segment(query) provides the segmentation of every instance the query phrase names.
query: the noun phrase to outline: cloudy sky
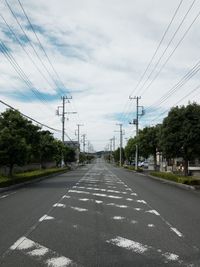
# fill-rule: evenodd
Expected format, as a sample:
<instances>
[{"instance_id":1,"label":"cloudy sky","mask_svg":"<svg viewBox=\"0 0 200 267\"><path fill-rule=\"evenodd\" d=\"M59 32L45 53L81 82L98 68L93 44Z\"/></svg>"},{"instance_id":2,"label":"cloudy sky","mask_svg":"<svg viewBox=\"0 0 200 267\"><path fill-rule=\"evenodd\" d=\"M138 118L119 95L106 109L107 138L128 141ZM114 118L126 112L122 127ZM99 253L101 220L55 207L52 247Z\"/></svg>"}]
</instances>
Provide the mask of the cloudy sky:
<instances>
[{"instance_id":1,"label":"cloudy sky","mask_svg":"<svg viewBox=\"0 0 200 267\"><path fill-rule=\"evenodd\" d=\"M56 108L61 105L61 95L73 98L66 105L66 112L78 112L67 116L66 131L71 138L76 141L75 130L79 122L85 125L81 127L81 134L87 134L87 138L96 150L104 149L114 135L117 139L116 144L120 141L117 123L123 123L124 135L124 144L130 136L135 135L135 126L128 123L135 118L136 100L129 100L129 96L141 96L139 103L146 111L139 123L141 128L148 125L154 125L160 122L172 106L186 104L190 101L200 102L199 76L198 69L200 39L200 1L190 0L124 0L41 0L37 1L29 0L1 0L0 8L0 100L4 101L29 116L56 129L61 129L61 118L56 115ZM4 111L6 107L0 103L0 111ZM61 138L60 133L55 133L56 138Z\"/></svg>"}]
</instances>

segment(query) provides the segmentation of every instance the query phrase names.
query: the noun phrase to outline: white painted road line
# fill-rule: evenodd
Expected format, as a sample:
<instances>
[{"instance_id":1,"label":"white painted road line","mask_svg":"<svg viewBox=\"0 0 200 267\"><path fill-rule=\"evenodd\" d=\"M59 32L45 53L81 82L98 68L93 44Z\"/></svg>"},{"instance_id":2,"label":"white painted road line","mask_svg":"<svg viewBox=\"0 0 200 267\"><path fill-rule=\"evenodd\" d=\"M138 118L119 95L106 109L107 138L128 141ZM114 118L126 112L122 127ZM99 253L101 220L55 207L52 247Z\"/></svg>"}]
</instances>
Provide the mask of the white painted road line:
<instances>
[{"instance_id":1,"label":"white painted road line","mask_svg":"<svg viewBox=\"0 0 200 267\"><path fill-rule=\"evenodd\" d=\"M76 264L72 260L68 258L58 254L58 253L53 251L48 248L41 245L25 237L22 237L16 241L10 248L10 250L16 250L21 252L27 256L27 257L31 257L34 260L39 261L42 266L57 267L66 267L72 265L74 266ZM77 263L76 266L78 267Z\"/></svg>"},{"instance_id":2,"label":"white painted road line","mask_svg":"<svg viewBox=\"0 0 200 267\"><path fill-rule=\"evenodd\" d=\"M156 215L156 216L160 216L160 214L155 210L149 210L147 211L146 212L146 213L150 213Z\"/></svg>"},{"instance_id":3,"label":"white painted road line","mask_svg":"<svg viewBox=\"0 0 200 267\"><path fill-rule=\"evenodd\" d=\"M122 199L122 197L118 196L109 195L97 193L92 193L92 195L96 196L105 197L118 199Z\"/></svg>"},{"instance_id":4,"label":"white painted road line","mask_svg":"<svg viewBox=\"0 0 200 267\"><path fill-rule=\"evenodd\" d=\"M150 213L160 217L163 222L165 222L165 223L170 229L170 231L174 232L177 236L182 238L185 236L178 230L176 229L178 228L173 227L168 221L161 216L159 212L153 209L153 207L152 207L144 200L136 200L136 202L145 204L151 209L147 211L144 212L149 213ZM123 182L116 176L116 177L119 181L116 183L123 184L124 184L124 185L128 190L128 186ZM134 196L138 196L137 193L133 192L129 195ZM139 211L143 210L140 208L134 208L134 210ZM126 198L127 201L131 201L130 198ZM132 190L131 187L130 189Z\"/></svg>"},{"instance_id":5,"label":"white painted road line","mask_svg":"<svg viewBox=\"0 0 200 267\"><path fill-rule=\"evenodd\" d=\"M5 198L9 196L9 194L7 194L0 197L0 199L1 199Z\"/></svg>"},{"instance_id":6,"label":"white painted road line","mask_svg":"<svg viewBox=\"0 0 200 267\"><path fill-rule=\"evenodd\" d=\"M65 208L67 206L64 204L60 203L56 203L52 206L54 207L58 207Z\"/></svg>"},{"instance_id":7,"label":"white painted road line","mask_svg":"<svg viewBox=\"0 0 200 267\"><path fill-rule=\"evenodd\" d=\"M162 250L160 249L156 249L151 246L145 245L141 243L118 236L110 240L108 240L105 242L131 251L138 254L144 254L147 252L160 254L164 261L167 262L165 261L177 262L179 265L184 266L183 261L178 258L180 257L176 254L168 252L162 252Z\"/></svg>"},{"instance_id":8,"label":"white painted road line","mask_svg":"<svg viewBox=\"0 0 200 267\"><path fill-rule=\"evenodd\" d=\"M140 203L147 204L147 202L143 200L137 200L136 202Z\"/></svg>"},{"instance_id":9,"label":"white painted road line","mask_svg":"<svg viewBox=\"0 0 200 267\"><path fill-rule=\"evenodd\" d=\"M51 220L56 219L54 217L50 216L49 216L45 214L45 215L40 218L39 221L40 222L47 220Z\"/></svg>"},{"instance_id":10,"label":"white painted road line","mask_svg":"<svg viewBox=\"0 0 200 267\"><path fill-rule=\"evenodd\" d=\"M77 211L82 212L88 211L88 209L77 207L75 207L71 206L70 208Z\"/></svg>"},{"instance_id":11,"label":"white painted road line","mask_svg":"<svg viewBox=\"0 0 200 267\"><path fill-rule=\"evenodd\" d=\"M149 249L148 246L144 245L141 244L141 243L130 240L119 236L116 237L116 238L109 240L105 241L108 243L110 243L119 247L127 249L139 254L142 254Z\"/></svg>"},{"instance_id":12,"label":"white painted road line","mask_svg":"<svg viewBox=\"0 0 200 267\"><path fill-rule=\"evenodd\" d=\"M128 208L128 206L126 205L121 205L113 203L109 203L105 205L110 206L112 206L120 208Z\"/></svg>"},{"instance_id":13,"label":"white painted road line","mask_svg":"<svg viewBox=\"0 0 200 267\"><path fill-rule=\"evenodd\" d=\"M179 237L183 237L183 234L175 228L174 227L170 227L171 231L175 232Z\"/></svg>"},{"instance_id":14,"label":"white painted road line","mask_svg":"<svg viewBox=\"0 0 200 267\"><path fill-rule=\"evenodd\" d=\"M111 219L118 220L124 220L125 218L126 217L119 216L115 216Z\"/></svg>"}]
</instances>

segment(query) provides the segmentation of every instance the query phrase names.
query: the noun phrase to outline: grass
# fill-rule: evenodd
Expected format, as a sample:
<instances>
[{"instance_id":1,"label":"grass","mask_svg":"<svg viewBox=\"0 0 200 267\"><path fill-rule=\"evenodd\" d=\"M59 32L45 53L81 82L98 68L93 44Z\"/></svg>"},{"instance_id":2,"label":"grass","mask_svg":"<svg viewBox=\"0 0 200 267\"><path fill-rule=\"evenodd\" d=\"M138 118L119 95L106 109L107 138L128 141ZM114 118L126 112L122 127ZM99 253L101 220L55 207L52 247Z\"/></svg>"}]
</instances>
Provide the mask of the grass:
<instances>
[{"instance_id":1,"label":"grass","mask_svg":"<svg viewBox=\"0 0 200 267\"><path fill-rule=\"evenodd\" d=\"M161 178L172 181L183 184L192 185L200 185L200 179L198 178L194 178L190 176L181 176L176 174L165 172L151 172L150 175Z\"/></svg>"},{"instance_id":2,"label":"grass","mask_svg":"<svg viewBox=\"0 0 200 267\"><path fill-rule=\"evenodd\" d=\"M127 165L123 167L126 168L126 169L136 171L134 166L130 166ZM138 166L137 172L143 172L143 169L139 167Z\"/></svg>"},{"instance_id":3,"label":"grass","mask_svg":"<svg viewBox=\"0 0 200 267\"><path fill-rule=\"evenodd\" d=\"M20 173L15 174L13 177L1 176L0 177L0 188L10 186L16 184L22 183L28 181L30 181L37 178L50 175L52 174L59 173L69 170L69 168L67 167L65 168L54 168L37 170Z\"/></svg>"}]
</instances>

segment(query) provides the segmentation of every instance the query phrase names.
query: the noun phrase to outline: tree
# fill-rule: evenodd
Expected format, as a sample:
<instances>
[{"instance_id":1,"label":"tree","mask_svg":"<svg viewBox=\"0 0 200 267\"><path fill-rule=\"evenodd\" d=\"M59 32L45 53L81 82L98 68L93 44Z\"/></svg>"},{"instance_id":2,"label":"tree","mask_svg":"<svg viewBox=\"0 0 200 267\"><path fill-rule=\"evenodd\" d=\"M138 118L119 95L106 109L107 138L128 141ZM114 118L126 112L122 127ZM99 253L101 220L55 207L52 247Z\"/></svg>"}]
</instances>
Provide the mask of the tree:
<instances>
[{"instance_id":1,"label":"tree","mask_svg":"<svg viewBox=\"0 0 200 267\"><path fill-rule=\"evenodd\" d=\"M138 139L139 147L139 154L145 158L150 157L148 156L153 155L154 159L154 166L156 169L157 162L156 157L156 153L158 149L159 145L159 139L160 129L160 125L156 125L158 126L150 127L146 127L143 129L139 131Z\"/></svg>"},{"instance_id":2,"label":"tree","mask_svg":"<svg viewBox=\"0 0 200 267\"><path fill-rule=\"evenodd\" d=\"M75 155L76 157L75 149L72 148L68 146L65 146L64 151L64 160L65 164L70 163L76 161Z\"/></svg>"},{"instance_id":3,"label":"tree","mask_svg":"<svg viewBox=\"0 0 200 267\"><path fill-rule=\"evenodd\" d=\"M62 142L62 141L55 139L54 142L55 149L54 153L55 152L53 156L53 158L56 162L56 166L58 167L61 166L63 156L64 156L65 147L63 143Z\"/></svg>"},{"instance_id":4,"label":"tree","mask_svg":"<svg viewBox=\"0 0 200 267\"><path fill-rule=\"evenodd\" d=\"M9 175L12 176L13 168L15 164L22 165L23 165L27 162L29 154L30 154L31 147L27 144L26 139L23 132L21 130L22 128L26 128L27 122L27 120L22 117L18 111L15 111L10 109L3 112L0 116L0 130L1 128L0 135L0 160L1 164L7 165L9 168Z\"/></svg>"},{"instance_id":5,"label":"tree","mask_svg":"<svg viewBox=\"0 0 200 267\"><path fill-rule=\"evenodd\" d=\"M116 148L118 149L114 151L113 154L113 155L115 162L119 163L120 159L120 148ZM121 155L122 161L122 165L124 163L125 157L124 149L122 147L121 153L122 157Z\"/></svg>"},{"instance_id":6,"label":"tree","mask_svg":"<svg viewBox=\"0 0 200 267\"><path fill-rule=\"evenodd\" d=\"M87 160L85 153L80 153L79 158L79 162L82 163L86 162L86 158Z\"/></svg>"},{"instance_id":7,"label":"tree","mask_svg":"<svg viewBox=\"0 0 200 267\"><path fill-rule=\"evenodd\" d=\"M39 149L38 153L40 158L41 167L44 168L45 168L45 163L49 161L53 160L56 154L57 150L53 135L48 131L40 131L40 136Z\"/></svg>"},{"instance_id":8,"label":"tree","mask_svg":"<svg viewBox=\"0 0 200 267\"><path fill-rule=\"evenodd\" d=\"M127 144L125 148L125 156L126 158L129 162L130 163L135 159L136 143L136 138L130 138L127 143Z\"/></svg>"},{"instance_id":9,"label":"tree","mask_svg":"<svg viewBox=\"0 0 200 267\"><path fill-rule=\"evenodd\" d=\"M200 105L194 103L186 106L176 107L172 108L169 113L167 117L164 119L162 128L161 133L161 144L163 151L165 155L168 159L176 157L182 157L184 161L184 167L185 175L188 175L188 164L189 160L192 160L196 158L200 157Z\"/></svg>"}]
</instances>

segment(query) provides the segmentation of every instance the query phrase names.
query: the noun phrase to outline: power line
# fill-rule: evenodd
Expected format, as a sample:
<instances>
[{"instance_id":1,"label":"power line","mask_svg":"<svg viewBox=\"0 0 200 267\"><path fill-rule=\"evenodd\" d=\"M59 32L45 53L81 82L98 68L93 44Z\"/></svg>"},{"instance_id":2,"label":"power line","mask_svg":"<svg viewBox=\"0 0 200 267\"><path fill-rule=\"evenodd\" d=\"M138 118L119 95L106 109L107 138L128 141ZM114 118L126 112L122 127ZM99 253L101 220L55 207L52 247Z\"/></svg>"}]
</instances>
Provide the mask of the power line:
<instances>
[{"instance_id":1,"label":"power line","mask_svg":"<svg viewBox=\"0 0 200 267\"><path fill-rule=\"evenodd\" d=\"M0 102L11 109L15 111L17 111L24 117L31 120L40 125L43 127L44 127L57 132L61 132L61 130L56 129L40 122L34 119L29 116L26 115L13 107L5 102L1 100L0 101Z\"/></svg>"},{"instance_id":2,"label":"power line","mask_svg":"<svg viewBox=\"0 0 200 267\"><path fill-rule=\"evenodd\" d=\"M197 86L190 92L177 101L173 106L175 106L179 104L181 102L186 98L197 90L200 89L200 85ZM152 120L150 121L152 122L159 119L160 118L166 113L167 113L169 109L166 109L165 111L160 114L160 115L156 117Z\"/></svg>"},{"instance_id":3,"label":"power line","mask_svg":"<svg viewBox=\"0 0 200 267\"><path fill-rule=\"evenodd\" d=\"M32 25L31 21L20 0L17 0L27 20L29 24L31 29L33 32L39 44L39 45L51 67L62 87L66 89L66 88L58 73L52 63L43 45L42 44L42 43L37 33L34 28L33 23ZM64 91L59 88L59 86L58 85L58 90L62 93L60 94L65 94ZM74 108L77 110L75 103L73 101ZM71 96L71 94L69 90L68 88L67 91ZM79 115L78 116L79 118Z\"/></svg>"},{"instance_id":4,"label":"power line","mask_svg":"<svg viewBox=\"0 0 200 267\"><path fill-rule=\"evenodd\" d=\"M37 34L27 14L21 2L19 1L21 0L17 0L27 20L30 26L30 27L34 34L40 46L40 47L48 61L53 71L57 77L57 78L59 81L61 85L65 87L59 76L52 63L50 59L41 42L40 39ZM58 87L58 88L61 92L63 94L65 93ZM70 94L69 90L68 91Z\"/></svg>"},{"instance_id":5,"label":"power line","mask_svg":"<svg viewBox=\"0 0 200 267\"><path fill-rule=\"evenodd\" d=\"M0 16L4 22L11 33L14 37L17 42L26 54L30 60L34 65L36 69L37 69L40 74L50 86L53 90L54 89L51 84L45 76L41 70L37 65L33 59L32 58L31 54L27 52L23 45L21 41L17 36L10 26L7 22L5 18L4 18L2 14L0 14Z\"/></svg>"},{"instance_id":6,"label":"power line","mask_svg":"<svg viewBox=\"0 0 200 267\"><path fill-rule=\"evenodd\" d=\"M195 74L199 72L200 68L200 59L190 70L190 71L186 73L182 79L177 83L166 93L158 100L153 104L145 109L147 110L151 109L154 106L158 106L162 104L163 103L179 89L189 81Z\"/></svg>"},{"instance_id":7,"label":"power line","mask_svg":"<svg viewBox=\"0 0 200 267\"><path fill-rule=\"evenodd\" d=\"M21 112L17 109L16 109L10 105L5 102L1 100L0 99L0 103L1 103L6 106L13 110L18 112L24 117L40 125L41 126L49 129L56 132L61 132L61 130L51 127L45 124L40 122L35 119L34 119L31 117ZM65 136L69 139L71 143L75 146L74 142L70 137L69 135L65 133Z\"/></svg>"},{"instance_id":8,"label":"power line","mask_svg":"<svg viewBox=\"0 0 200 267\"><path fill-rule=\"evenodd\" d=\"M141 93L142 94L149 88L159 75L172 56L177 49L178 47L184 39L191 28L192 26L200 15L200 13L199 11L195 17L192 22L184 33L179 41L175 47L165 61L156 74L148 85Z\"/></svg>"},{"instance_id":9,"label":"power line","mask_svg":"<svg viewBox=\"0 0 200 267\"><path fill-rule=\"evenodd\" d=\"M130 94L131 97L134 91L136 91L136 90L140 84L141 84L142 80L147 72L155 57L158 52L159 49L164 39L176 16L182 4L183 0L181 0L178 5L168 25L159 43L150 60L148 64L140 78L136 86L132 91ZM130 109L131 104L129 104L129 108L126 101L126 107L124 111L122 112L125 114L120 117L121 122L123 118L124 120L127 116L126 114L127 112L125 111ZM128 107L128 109L126 108ZM125 118L124 117L125 115Z\"/></svg>"},{"instance_id":10,"label":"power line","mask_svg":"<svg viewBox=\"0 0 200 267\"><path fill-rule=\"evenodd\" d=\"M57 78L57 79L60 83L61 86L66 89L66 88L58 73L52 63L49 56L48 55L37 33L34 28L33 24L32 24L30 19L25 9L20 0L17 0L23 12L23 13L27 20L29 24L31 29L35 36L38 42L40 47L44 54L52 69ZM62 93L60 94L65 94L64 91L59 88L59 84L58 86L58 90ZM73 102L74 108L78 111L74 101ZM72 95L71 94L68 88L67 91L70 95ZM77 112L79 120L80 120L79 113ZM8 0L4 0L6 1Z\"/></svg>"},{"instance_id":11,"label":"power line","mask_svg":"<svg viewBox=\"0 0 200 267\"><path fill-rule=\"evenodd\" d=\"M0 50L1 50L3 54L7 59L18 74L20 78L24 81L27 86L34 94L43 104L45 103L45 99L44 98L39 91L35 88L33 86L31 82L24 72L23 71L19 65L16 61L14 57L9 52L9 50L1 40L0 41Z\"/></svg>"},{"instance_id":12,"label":"power line","mask_svg":"<svg viewBox=\"0 0 200 267\"><path fill-rule=\"evenodd\" d=\"M19 21L16 15L15 14L15 13L9 4L7 0L5 0L5 2L7 6L14 18L21 30L26 38L28 42L32 48L36 56L42 65L43 67L51 78L52 80L55 84L57 88L59 88L59 84L57 82L52 76L52 74L51 74L46 66L40 56L35 48L35 45L33 45L30 39L23 28L23 27Z\"/></svg>"},{"instance_id":13,"label":"power line","mask_svg":"<svg viewBox=\"0 0 200 267\"><path fill-rule=\"evenodd\" d=\"M157 53L162 43L174 20L182 4L183 0L181 0L178 5L168 25L158 45L149 62L143 73L140 78L136 86L133 90L130 95L130 97L133 93L138 87L142 81L142 80L147 72Z\"/></svg>"}]
</instances>

